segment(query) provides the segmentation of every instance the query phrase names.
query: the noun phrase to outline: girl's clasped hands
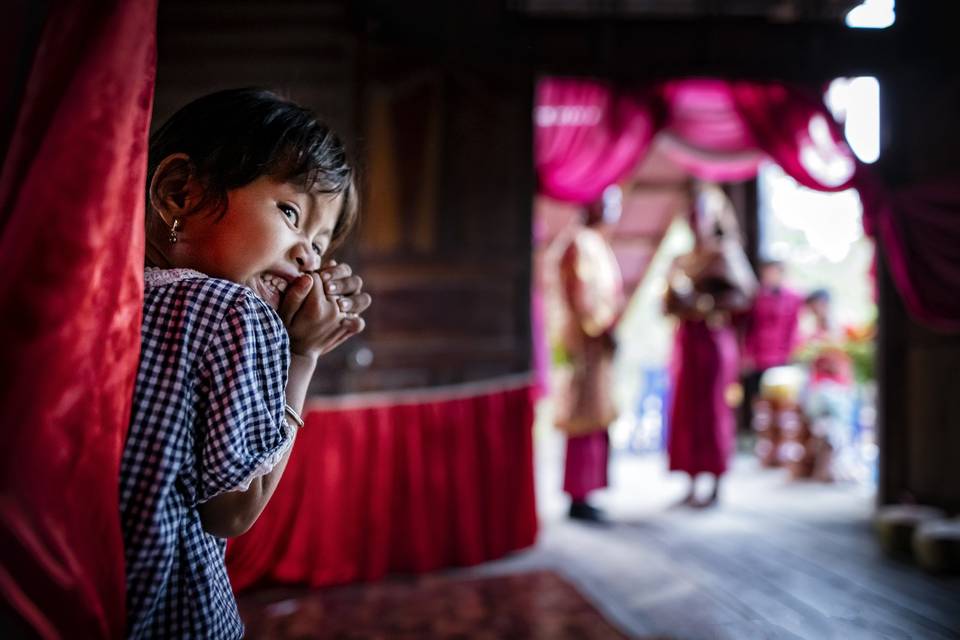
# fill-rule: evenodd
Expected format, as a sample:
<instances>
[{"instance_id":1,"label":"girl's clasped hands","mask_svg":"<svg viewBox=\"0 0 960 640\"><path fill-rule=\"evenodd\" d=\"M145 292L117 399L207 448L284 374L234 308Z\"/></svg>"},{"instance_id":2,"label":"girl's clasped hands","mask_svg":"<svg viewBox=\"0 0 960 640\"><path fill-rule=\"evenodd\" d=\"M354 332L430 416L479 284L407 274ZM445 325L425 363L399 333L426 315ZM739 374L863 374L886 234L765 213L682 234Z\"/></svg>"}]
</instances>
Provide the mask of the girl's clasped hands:
<instances>
[{"instance_id":1,"label":"girl's clasped hands","mask_svg":"<svg viewBox=\"0 0 960 640\"><path fill-rule=\"evenodd\" d=\"M353 273L349 264L328 260L318 272L301 275L288 286L278 312L289 333L291 353L300 356L318 357L330 352L349 338L362 332L366 324L361 315L371 304L371 295L362 291L363 282L361 277Z\"/></svg>"}]
</instances>

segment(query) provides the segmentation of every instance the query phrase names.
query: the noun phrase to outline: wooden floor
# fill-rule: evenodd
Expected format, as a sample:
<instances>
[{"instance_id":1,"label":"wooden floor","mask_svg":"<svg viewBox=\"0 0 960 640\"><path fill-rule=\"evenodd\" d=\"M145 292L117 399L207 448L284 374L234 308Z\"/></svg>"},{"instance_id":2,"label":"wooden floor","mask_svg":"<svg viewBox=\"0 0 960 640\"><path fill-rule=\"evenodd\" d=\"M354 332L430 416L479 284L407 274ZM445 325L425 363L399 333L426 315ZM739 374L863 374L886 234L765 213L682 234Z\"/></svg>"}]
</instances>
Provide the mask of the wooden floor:
<instances>
[{"instance_id":1,"label":"wooden floor","mask_svg":"<svg viewBox=\"0 0 960 640\"><path fill-rule=\"evenodd\" d=\"M720 506L704 510L673 506L684 492L683 478L666 474L661 456L624 457L613 462L613 488L597 496L615 522L604 528L569 522L564 516L566 502L559 490L562 446L549 437L538 445L538 491L543 529L536 548L464 573L488 575L549 568L568 579L623 631L631 635L714 639L807 638L811 639L960 638L960 578L938 578L927 575L913 565L886 559L877 548L869 522L874 502L870 491L862 487L790 482L780 470L760 470L750 456L739 456L723 490Z\"/></svg>"}]
</instances>

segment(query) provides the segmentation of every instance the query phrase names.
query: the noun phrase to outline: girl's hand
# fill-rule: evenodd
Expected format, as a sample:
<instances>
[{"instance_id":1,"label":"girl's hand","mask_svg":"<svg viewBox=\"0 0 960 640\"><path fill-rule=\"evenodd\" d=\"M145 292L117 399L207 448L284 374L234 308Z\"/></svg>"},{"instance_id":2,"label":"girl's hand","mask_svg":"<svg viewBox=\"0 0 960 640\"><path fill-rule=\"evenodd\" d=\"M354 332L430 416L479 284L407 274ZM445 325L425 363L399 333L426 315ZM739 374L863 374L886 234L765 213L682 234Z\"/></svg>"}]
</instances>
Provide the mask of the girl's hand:
<instances>
[{"instance_id":1,"label":"girl's hand","mask_svg":"<svg viewBox=\"0 0 960 640\"><path fill-rule=\"evenodd\" d=\"M341 331L341 322L345 316L339 310L337 304L324 293L319 273L303 274L289 284L278 312L289 334L291 354L315 358L328 352Z\"/></svg>"},{"instance_id":2,"label":"girl's hand","mask_svg":"<svg viewBox=\"0 0 960 640\"><path fill-rule=\"evenodd\" d=\"M372 299L370 295L362 291L363 282L361 278L353 273L349 265L329 260L319 272L329 297L335 300L340 310L345 316L341 323L344 333L331 345L330 350L335 348L348 339L362 332L365 327L365 322L361 315L370 306Z\"/></svg>"},{"instance_id":3,"label":"girl's hand","mask_svg":"<svg viewBox=\"0 0 960 640\"><path fill-rule=\"evenodd\" d=\"M341 311L347 314L348 318L354 316L360 321L359 317L370 305L372 300L369 294L362 292L363 280L353 273L351 267L346 264L339 264L333 260L329 260L321 269L319 273L325 286L325 290L329 296L335 298ZM360 330L364 327L361 319Z\"/></svg>"},{"instance_id":4,"label":"girl's hand","mask_svg":"<svg viewBox=\"0 0 960 640\"><path fill-rule=\"evenodd\" d=\"M353 274L348 265L339 265L331 261L321 272L301 276L290 285L280 306L279 313L289 333L292 354L315 358L330 352L346 340L364 329L365 323L359 316L371 303L370 295L361 292L362 280Z\"/></svg>"}]
</instances>

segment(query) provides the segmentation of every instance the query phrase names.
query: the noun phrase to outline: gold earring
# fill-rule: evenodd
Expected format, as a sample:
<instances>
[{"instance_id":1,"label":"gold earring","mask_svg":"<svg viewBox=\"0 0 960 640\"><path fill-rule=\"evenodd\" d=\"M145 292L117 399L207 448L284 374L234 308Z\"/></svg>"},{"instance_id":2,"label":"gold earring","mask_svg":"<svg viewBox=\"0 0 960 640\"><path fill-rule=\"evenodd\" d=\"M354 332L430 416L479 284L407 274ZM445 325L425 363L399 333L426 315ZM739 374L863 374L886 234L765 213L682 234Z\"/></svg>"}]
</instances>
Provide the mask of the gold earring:
<instances>
[{"instance_id":1,"label":"gold earring","mask_svg":"<svg viewBox=\"0 0 960 640\"><path fill-rule=\"evenodd\" d=\"M177 232L180 226L180 218L174 218L171 225L169 234L168 239L170 244L175 244L178 240Z\"/></svg>"}]
</instances>

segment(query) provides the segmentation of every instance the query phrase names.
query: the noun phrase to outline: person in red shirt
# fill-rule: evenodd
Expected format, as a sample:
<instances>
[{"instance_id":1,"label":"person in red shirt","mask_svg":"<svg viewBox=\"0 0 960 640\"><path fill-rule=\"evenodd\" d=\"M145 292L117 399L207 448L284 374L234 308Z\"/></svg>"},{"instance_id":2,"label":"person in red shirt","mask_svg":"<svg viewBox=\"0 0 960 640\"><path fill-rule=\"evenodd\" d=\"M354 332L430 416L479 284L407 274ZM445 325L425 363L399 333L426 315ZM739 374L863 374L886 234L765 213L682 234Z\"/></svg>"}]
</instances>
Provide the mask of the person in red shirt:
<instances>
[{"instance_id":1,"label":"person in red shirt","mask_svg":"<svg viewBox=\"0 0 960 640\"><path fill-rule=\"evenodd\" d=\"M761 376L767 369L787 364L799 341L798 324L799 316L804 304L804 296L783 285L784 275L784 264L776 260L767 260L760 264L760 287L751 308L741 317L741 328L743 337L741 367L743 375L744 399L741 417L741 429L749 430L751 415L750 407L759 390Z\"/></svg>"}]
</instances>

